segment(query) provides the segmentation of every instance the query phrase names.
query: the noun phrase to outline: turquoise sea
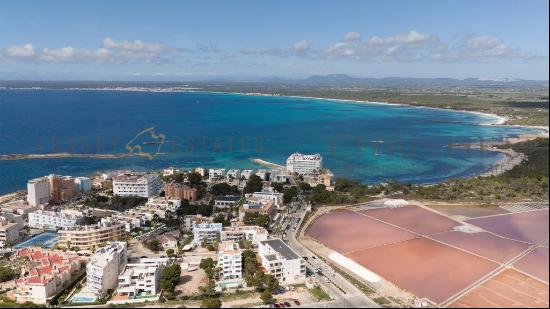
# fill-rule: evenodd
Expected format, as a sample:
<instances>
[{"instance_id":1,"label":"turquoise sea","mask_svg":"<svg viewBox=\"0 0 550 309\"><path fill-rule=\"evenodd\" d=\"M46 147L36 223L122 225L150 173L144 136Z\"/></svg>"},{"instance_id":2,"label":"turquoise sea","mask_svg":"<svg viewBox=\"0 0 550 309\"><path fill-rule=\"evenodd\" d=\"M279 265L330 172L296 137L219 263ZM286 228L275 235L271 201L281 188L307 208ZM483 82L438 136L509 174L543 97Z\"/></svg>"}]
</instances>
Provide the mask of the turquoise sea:
<instances>
[{"instance_id":1,"label":"turquoise sea","mask_svg":"<svg viewBox=\"0 0 550 309\"><path fill-rule=\"evenodd\" d=\"M155 159L136 157L120 159L73 158L0 161L0 194L24 188L28 179L52 173L78 176L109 169L153 169L171 166L188 168L197 166L235 168L260 168L249 160L259 158L284 165L288 155L296 151L323 154L325 165L337 175L371 183L390 179L415 183L432 183L451 178L475 175L487 170L501 155L494 152L445 147L450 144L486 141L515 136L532 131L526 128L487 126L479 125L492 118L461 112L379 104L371 104L300 98L257 96L193 92L183 93L165 93L110 91L16 90L0 90L0 154L29 153L124 153L126 144L144 129L153 127L156 134L165 134L166 140ZM155 153L159 144L146 142L147 133L136 140L147 152Z\"/></svg>"}]
</instances>

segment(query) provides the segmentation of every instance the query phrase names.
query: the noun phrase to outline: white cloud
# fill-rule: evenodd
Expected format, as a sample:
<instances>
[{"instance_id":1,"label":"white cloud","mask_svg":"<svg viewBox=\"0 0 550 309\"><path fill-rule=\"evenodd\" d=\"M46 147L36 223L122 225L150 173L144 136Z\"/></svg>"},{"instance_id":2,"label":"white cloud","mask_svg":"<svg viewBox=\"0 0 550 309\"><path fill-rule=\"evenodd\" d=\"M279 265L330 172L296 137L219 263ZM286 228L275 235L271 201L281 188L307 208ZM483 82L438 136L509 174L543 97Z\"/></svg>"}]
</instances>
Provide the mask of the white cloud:
<instances>
[{"instance_id":1,"label":"white cloud","mask_svg":"<svg viewBox=\"0 0 550 309\"><path fill-rule=\"evenodd\" d=\"M353 56L354 55L357 47L346 42L339 42L332 45L325 49L325 54L329 57L349 56Z\"/></svg>"},{"instance_id":2,"label":"white cloud","mask_svg":"<svg viewBox=\"0 0 550 309\"><path fill-rule=\"evenodd\" d=\"M417 32L416 30L411 30L409 33L397 35L398 36L382 37L374 36L369 39L369 43L373 45L386 45L407 44L416 44L420 43L425 42L431 39L431 35Z\"/></svg>"},{"instance_id":3,"label":"white cloud","mask_svg":"<svg viewBox=\"0 0 550 309\"><path fill-rule=\"evenodd\" d=\"M460 50L463 56L467 58L474 58L497 57L503 57L514 56L517 52L512 49L505 44L501 39L495 37L482 36L478 37L467 37L462 40L460 44Z\"/></svg>"},{"instance_id":4,"label":"white cloud","mask_svg":"<svg viewBox=\"0 0 550 309\"><path fill-rule=\"evenodd\" d=\"M351 59L359 61L391 62L432 61L444 62L479 61L506 59L535 59L533 55L510 48L502 39L484 36L468 36L457 42L444 42L430 34L412 30L408 32L391 36L372 36L365 41L361 40L361 34L357 32L349 32L344 35L342 40L334 43L325 48L317 50L312 48L307 40L303 40L295 43L288 49L273 48L269 49L243 48L240 53L247 55L253 54L260 55L280 56L284 57L295 56L321 60L332 59Z\"/></svg>"},{"instance_id":5,"label":"white cloud","mask_svg":"<svg viewBox=\"0 0 550 309\"><path fill-rule=\"evenodd\" d=\"M68 46L63 48L55 49L44 48L40 54L40 58L47 61L57 61L55 60L66 61L73 60L88 53L84 50L82 51L78 51L72 47Z\"/></svg>"},{"instance_id":6,"label":"white cloud","mask_svg":"<svg viewBox=\"0 0 550 309\"><path fill-rule=\"evenodd\" d=\"M240 53L246 55L265 55L281 57L298 56L304 57L308 57L317 52L311 48L309 41L304 39L294 43L289 47L284 49L280 48L267 48L267 49L247 47L240 49Z\"/></svg>"},{"instance_id":7,"label":"white cloud","mask_svg":"<svg viewBox=\"0 0 550 309\"><path fill-rule=\"evenodd\" d=\"M297 42L292 45L292 50L299 52L302 52L308 50L310 46L309 47L309 42L306 40L302 40Z\"/></svg>"},{"instance_id":8,"label":"white cloud","mask_svg":"<svg viewBox=\"0 0 550 309\"><path fill-rule=\"evenodd\" d=\"M140 40L129 41L127 40L121 41L117 41L109 37L107 37L102 40L102 46L107 49L117 49L136 52L142 53L159 54L165 52L172 50L165 45L158 43L146 43Z\"/></svg>"},{"instance_id":9,"label":"white cloud","mask_svg":"<svg viewBox=\"0 0 550 309\"><path fill-rule=\"evenodd\" d=\"M30 58L34 56L35 56L35 49L33 45L31 44L27 44L23 45L13 45L8 47L3 50L0 50L2 53L9 57L18 58Z\"/></svg>"},{"instance_id":10,"label":"white cloud","mask_svg":"<svg viewBox=\"0 0 550 309\"><path fill-rule=\"evenodd\" d=\"M175 53L175 49L159 43L150 43L139 40L129 41L128 40L118 41L109 37L105 37L101 42L101 47L95 49L81 48L77 48L70 46L59 48L52 48L46 47L36 51L32 44L20 45L14 45L0 50L0 57L2 60L15 61L25 60L39 62L88 62L133 63L137 62L148 63L169 61L171 56Z\"/></svg>"},{"instance_id":11,"label":"white cloud","mask_svg":"<svg viewBox=\"0 0 550 309\"><path fill-rule=\"evenodd\" d=\"M344 41L349 42L357 41L357 40L361 39L361 34L358 32L347 32L344 37Z\"/></svg>"}]
</instances>

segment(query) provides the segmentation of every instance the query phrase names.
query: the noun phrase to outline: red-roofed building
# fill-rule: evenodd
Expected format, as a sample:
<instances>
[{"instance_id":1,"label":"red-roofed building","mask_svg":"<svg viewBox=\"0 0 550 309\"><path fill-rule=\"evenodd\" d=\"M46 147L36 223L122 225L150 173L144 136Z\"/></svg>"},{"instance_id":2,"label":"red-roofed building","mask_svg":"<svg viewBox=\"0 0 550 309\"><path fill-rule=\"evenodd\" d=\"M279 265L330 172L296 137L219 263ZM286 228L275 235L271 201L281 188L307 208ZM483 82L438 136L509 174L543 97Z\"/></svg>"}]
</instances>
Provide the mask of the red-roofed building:
<instances>
[{"instance_id":1,"label":"red-roofed building","mask_svg":"<svg viewBox=\"0 0 550 309\"><path fill-rule=\"evenodd\" d=\"M16 280L16 289L10 292L8 296L20 304L29 301L38 304L47 304L49 300L60 292L70 284L81 272L83 264L83 260L76 254L31 247L19 250L9 258L13 259L25 258L30 261L28 268L21 271L21 277Z\"/></svg>"}]
</instances>

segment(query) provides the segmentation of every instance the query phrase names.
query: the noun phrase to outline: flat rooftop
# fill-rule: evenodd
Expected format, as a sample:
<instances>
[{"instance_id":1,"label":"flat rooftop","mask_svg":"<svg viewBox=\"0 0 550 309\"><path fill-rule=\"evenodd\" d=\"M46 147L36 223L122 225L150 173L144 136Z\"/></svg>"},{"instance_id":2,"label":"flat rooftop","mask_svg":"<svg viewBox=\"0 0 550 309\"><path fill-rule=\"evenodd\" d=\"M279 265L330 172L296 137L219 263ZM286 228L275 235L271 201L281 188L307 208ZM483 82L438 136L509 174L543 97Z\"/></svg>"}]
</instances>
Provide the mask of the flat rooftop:
<instances>
[{"instance_id":1,"label":"flat rooftop","mask_svg":"<svg viewBox=\"0 0 550 309\"><path fill-rule=\"evenodd\" d=\"M266 244L268 245L280 254L286 259L289 260L298 259L301 257L295 253L292 249L281 240L279 239L272 239L274 240L269 240L261 242L262 244Z\"/></svg>"}]
</instances>

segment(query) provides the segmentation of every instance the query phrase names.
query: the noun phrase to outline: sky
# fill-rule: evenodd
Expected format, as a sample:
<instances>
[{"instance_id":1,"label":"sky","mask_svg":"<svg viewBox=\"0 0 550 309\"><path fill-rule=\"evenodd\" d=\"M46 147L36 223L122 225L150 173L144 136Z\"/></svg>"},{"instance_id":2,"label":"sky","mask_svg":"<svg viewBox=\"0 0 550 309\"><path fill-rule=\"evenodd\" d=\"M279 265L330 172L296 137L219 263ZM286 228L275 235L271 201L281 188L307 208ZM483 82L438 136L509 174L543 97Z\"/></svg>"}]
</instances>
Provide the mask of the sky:
<instances>
[{"instance_id":1,"label":"sky","mask_svg":"<svg viewBox=\"0 0 550 309\"><path fill-rule=\"evenodd\" d=\"M226 78L249 79L261 77L301 78L317 74L346 74L359 77L408 77L499 78L548 80L549 31L548 0L494 0L471 1L467 0L365 1L310 0L298 1L138 1L50 1L2 0L0 4L0 80L192 80Z\"/></svg>"}]
</instances>

